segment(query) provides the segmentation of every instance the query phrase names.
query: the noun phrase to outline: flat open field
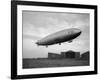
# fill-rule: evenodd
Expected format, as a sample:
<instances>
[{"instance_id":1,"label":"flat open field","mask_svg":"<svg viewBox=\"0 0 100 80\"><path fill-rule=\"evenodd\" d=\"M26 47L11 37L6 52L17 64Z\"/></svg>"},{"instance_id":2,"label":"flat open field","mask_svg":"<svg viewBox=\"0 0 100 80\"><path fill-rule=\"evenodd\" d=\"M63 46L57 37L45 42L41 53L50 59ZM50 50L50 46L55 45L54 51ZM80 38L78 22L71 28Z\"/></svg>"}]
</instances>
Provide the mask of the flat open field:
<instances>
[{"instance_id":1,"label":"flat open field","mask_svg":"<svg viewBox=\"0 0 100 80\"><path fill-rule=\"evenodd\" d=\"M67 66L65 67L70 66L88 66L89 65L89 61L85 60L81 60L69 59L23 59L23 68L40 68L53 67L62 67Z\"/></svg>"}]
</instances>

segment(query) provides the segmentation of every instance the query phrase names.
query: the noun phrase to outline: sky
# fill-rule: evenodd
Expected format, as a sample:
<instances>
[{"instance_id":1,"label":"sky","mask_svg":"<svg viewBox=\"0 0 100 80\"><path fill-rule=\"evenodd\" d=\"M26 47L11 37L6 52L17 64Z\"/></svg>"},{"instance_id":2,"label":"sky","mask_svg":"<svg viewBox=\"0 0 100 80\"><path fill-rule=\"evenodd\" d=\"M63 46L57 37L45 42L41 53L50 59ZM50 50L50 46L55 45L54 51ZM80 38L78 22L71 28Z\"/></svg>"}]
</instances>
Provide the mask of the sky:
<instances>
[{"instance_id":1,"label":"sky","mask_svg":"<svg viewBox=\"0 0 100 80\"><path fill-rule=\"evenodd\" d=\"M22 22L23 34L22 32L23 38L23 54L22 52L23 58L46 58L48 54L48 52L51 52L60 54L60 52L68 51L69 50L78 51L82 54L84 52L88 51L90 48L90 15L87 13L76 13L60 12L51 12L35 11L23 11L22 14ZM81 30L82 31L81 35L74 39L71 43L65 42L60 45L58 44L48 46L48 48L47 48L44 46L37 46L35 43L39 40L49 35L50 34L54 33L58 31L65 30L63 29L68 29L70 28L77 28Z\"/></svg>"}]
</instances>

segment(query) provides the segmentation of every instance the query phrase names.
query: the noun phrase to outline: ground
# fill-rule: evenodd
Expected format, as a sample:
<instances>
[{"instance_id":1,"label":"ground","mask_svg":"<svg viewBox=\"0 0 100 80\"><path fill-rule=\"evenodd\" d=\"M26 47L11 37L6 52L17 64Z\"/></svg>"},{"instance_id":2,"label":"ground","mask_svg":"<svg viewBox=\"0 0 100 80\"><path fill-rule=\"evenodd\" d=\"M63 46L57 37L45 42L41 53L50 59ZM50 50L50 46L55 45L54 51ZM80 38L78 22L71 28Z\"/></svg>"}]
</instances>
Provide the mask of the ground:
<instances>
[{"instance_id":1,"label":"ground","mask_svg":"<svg viewBox=\"0 0 100 80\"><path fill-rule=\"evenodd\" d=\"M67 66L65 67L70 66L88 66L89 65L89 61L88 60L74 59L23 59L23 68L40 68L53 67L62 67Z\"/></svg>"}]
</instances>

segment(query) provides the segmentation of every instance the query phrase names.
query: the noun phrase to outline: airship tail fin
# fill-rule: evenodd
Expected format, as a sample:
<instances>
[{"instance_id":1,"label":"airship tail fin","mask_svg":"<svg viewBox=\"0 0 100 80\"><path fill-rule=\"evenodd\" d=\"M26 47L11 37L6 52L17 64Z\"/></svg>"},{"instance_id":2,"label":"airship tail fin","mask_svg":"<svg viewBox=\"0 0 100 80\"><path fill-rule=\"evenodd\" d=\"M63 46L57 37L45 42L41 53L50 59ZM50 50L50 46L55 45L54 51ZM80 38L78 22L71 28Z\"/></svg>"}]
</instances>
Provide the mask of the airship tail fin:
<instances>
[{"instance_id":1,"label":"airship tail fin","mask_svg":"<svg viewBox=\"0 0 100 80\"><path fill-rule=\"evenodd\" d=\"M39 46L38 42L34 43L38 45L36 46Z\"/></svg>"}]
</instances>

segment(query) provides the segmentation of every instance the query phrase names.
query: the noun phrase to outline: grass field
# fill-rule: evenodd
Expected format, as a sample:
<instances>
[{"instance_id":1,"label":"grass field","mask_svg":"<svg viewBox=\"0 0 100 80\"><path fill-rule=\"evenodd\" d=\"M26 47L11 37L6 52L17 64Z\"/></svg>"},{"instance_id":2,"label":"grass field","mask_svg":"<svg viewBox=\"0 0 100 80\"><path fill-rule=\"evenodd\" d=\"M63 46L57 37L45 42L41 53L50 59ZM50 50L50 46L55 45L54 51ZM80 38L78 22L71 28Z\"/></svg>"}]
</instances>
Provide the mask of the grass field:
<instances>
[{"instance_id":1,"label":"grass field","mask_svg":"<svg viewBox=\"0 0 100 80\"><path fill-rule=\"evenodd\" d=\"M67 66L65 67L70 66L88 66L89 65L89 61L85 60L81 60L79 59L80 60L72 59L23 59L23 68L40 68L53 67L62 67Z\"/></svg>"}]
</instances>

